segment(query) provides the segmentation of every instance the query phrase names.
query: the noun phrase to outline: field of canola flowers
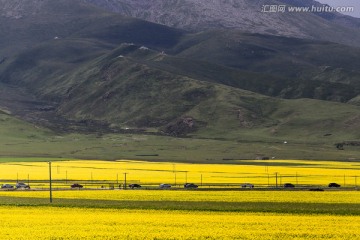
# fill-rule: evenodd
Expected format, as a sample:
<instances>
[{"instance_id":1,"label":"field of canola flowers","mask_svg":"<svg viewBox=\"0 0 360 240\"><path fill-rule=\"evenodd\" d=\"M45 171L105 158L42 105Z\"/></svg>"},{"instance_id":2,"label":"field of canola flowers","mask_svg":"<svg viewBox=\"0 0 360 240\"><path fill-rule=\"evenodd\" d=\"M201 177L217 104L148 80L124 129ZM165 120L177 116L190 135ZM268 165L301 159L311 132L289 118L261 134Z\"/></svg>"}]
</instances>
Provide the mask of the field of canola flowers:
<instances>
[{"instance_id":1,"label":"field of canola flowers","mask_svg":"<svg viewBox=\"0 0 360 240\"><path fill-rule=\"evenodd\" d=\"M360 191L327 191L323 192L299 191L192 191L182 190L172 191L164 190L160 191L146 190L100 190L74 190L70 191L54 191L52 197L62 199L75 199L82 200L86 199L95 200L133 201L159 201L164 202L171 201L194 202L199 202L203 201L212 202L236 203L251 202L288 203L325 203L323 204L337 203L341 204L348 203L360 203ZM38 198L48 198L49 194L48 191L0 191L0 197Z\"/></svg>"},{"instance_id":2,"label":"field of canola flowers","mask_svg":"<svg viewBox=\"0 0 360 240\"><path fill-rule=\"evenodd\" d=\"M282 214L274 213L244 213L230 212L192 211L138 210L128 210L76 208L28 207L0 207L0 214L2 218L2 226L6 226L0 232L0 239L35 239L39 240L46 239L149 239L259 239L263 240L272 239L347 239L351 240L359 239L360 216L312 215Z\"/></svg>"},{"instance_id":3,"label":"field of canola flowers","mask_svg":"<svg viewBox=\"0 0 360 240\"><path fill-rule=\"evenodd\" d=\"M181 174L187 173L188 181L198 182L201 173L204 183L232 183L251 182L255 184L267 184L268 178L257 178L275 172L287 176L286 181L295 182L294 173L297 173L299 184L306 184L309 179L315 184L325 185L330 181L346 182L351 187L351 191L339 191L327 190L323 192L299 191L237 191L135 190L78 190L53 192L53 203L49 204L49 191L0 191L0 214L3 228L0 232L0 239L157 239L305 239L360 239L360 192L354 188L356 177L359 173L359 163L300 161L284 161L279 160L265 162L261 161L249 162L243 161L237 165L185 164L158 163L135 161L118 161L114 162L94 161L69 161L53 162L53 175L55 179L64 179L64 172L68 175L68 179L87 180L91 177L95 180L104 180L116 181L116 175L126 171L130 180L144 183L173 182L175 173L180 184L187 180ZM8 163L0 163L0 180L23 179L30 172L30 179L44 180L48 178L48 164L44 162L24 162Z\"/></svg>"},{"instance_id":4,"label":"field of canola flowers","mask_svg":"<svg viewBox=\"0 0 360 240\"><path fill-rule=\"evenodd\" d=\"M123 175L126 171L128 182L134 182L142 184L157 184L164 183L177 184L181 185L187 182L201 183L205 185L218 184L238 184L250 182L256 185L270 186L274 186L276 183L275 173L278 177L278 184L289 182L299 185L318 185L326 186L330 182L337 182L344 186L357 186L360 174L360 163L354 162L318 161L282 160L263 160L239 161L238 164L196 164L157 162L131 161L120 160L118 161L57 161L52 163L52 177L54 180L73 181L81 180L88 181L109 181L115 184L122 183L124 177ZM44 162L2 162L0 165L0 180L7 181L11 181L44 180L48 179L48 163Z\"/></svg>"},{"instance_id":5,"label":"field of canola flowers","mask_svg":"<svg viewBox=\"0 0 360 240\"><path fill-rule=\"evenodd\" d=\"M123 190L103 190L82 191L54 191L54 205L41 203L36 205L40 200L48 197L48 192L40 191L6 191L0 192L0 214L4 228L0 232L0 239L260 239L360 239L360 191L329 191L321 192L297 191L165 191L143 190L139 191ZM230 209L228 205L241 206L248 203L253 203L259 206L252 209ZM159 209L147 209L145 203L160 202ZM119 207L127 200L134 203L131 209ZM180 203L192 206L192 210L176 210L181 208ZM316 208L323 205L328 208L328 212L322 213ZM58 199L65 199L70 200L69 204L64 203L57 205ZM175 201L175 209L169 210L167 203ZM11 197L12 204L5 204L3 199ZM344 212L340 213L332 210L343 206ZM114 201L120 205L106 205L108 200ZM85 200L95 200L99 204L93 205ZM270 207L277 204L283 207L277 210ZM19 206L13 199L23 199ZM196 203L204 203L201 209ZM33 201L34 205L29 204L29 199ZM73 205L76 201L80 205ZM216 205L223 202L225 205Z\"/></svg>"}]
</instances>

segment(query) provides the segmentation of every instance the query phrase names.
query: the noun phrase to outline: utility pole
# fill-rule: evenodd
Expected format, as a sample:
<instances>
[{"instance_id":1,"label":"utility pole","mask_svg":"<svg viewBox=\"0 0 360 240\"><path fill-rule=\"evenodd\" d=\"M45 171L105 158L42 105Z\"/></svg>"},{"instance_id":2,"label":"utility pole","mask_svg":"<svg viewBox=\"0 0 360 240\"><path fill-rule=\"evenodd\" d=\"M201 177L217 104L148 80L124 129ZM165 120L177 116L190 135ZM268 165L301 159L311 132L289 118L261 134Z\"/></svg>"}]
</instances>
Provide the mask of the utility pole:
<instances>
[{"instance_id":1,"label":"utility pole","mask_svg":"<svg viewBox=\"0 0 360 240\"><path fill-rule=\"evenodd\" d=\"M275 172L276 180L276 188L278 188L278 172Z\"/></svg>"},{"instance_id":2,"label":"utility pole","mask_svg":"<svg viewBox=\"0 0 360 240\"><path fill-rule=\"evenodd\" d=\"M67 169L66 172L66 183L67 185L68 174Z\"/></svg>"},{"instance_id":3,"label":"utility pole","mask_svg":"<svg viewBox=\"0 0 360 240\"><path fill-rule=\"evenodd\" d=\"M127 188L127 182L126 184L127 178L127 174L129 173L124 173L124 190L128 189Z\"/></svg>"},{"instance_id":4,"label":"utility pole","mask_svg":"<svg viewBox=\"0 0 360 240\"><path fill-rule=\"evenodd\" d=\"M49 184L50 188L49 186L50 192L50 203L52 203L52 178L51 165L51 161L49 161Z\"/></svg>"},{"instance_id":5,"label":"utility pole","mask_svg":"<svg viewBox=\"0 0 360 240\"><path fill-rule=\"evenodd\" d=\"M29 173L28 176L28 186L30 186L29 181Z\"/></svg>"},{"instance_id":6,"label":"utility pole","mask_svg":"<svg viewBox=\"0 0 360 240\"><path fill-rule=\"evenodd\" d=\"M176 186L177 182L176 170L176 166L173 162L173 166L174 180L174 186Z\"/></svg>"},{"instance_id":7,"label":"utility pole","mask_svg":"<svg viewBox=\"0 0 360 240\"><path fill-rule=\"evenodd\" d=\"M116 182L118 186L118 172L116 176Z\"/></svg>"},{"instance_id":8,"label":"utility pole","mask_svg":"<svg viewBox=\"0 0 360 240\"><path fill-rule=\"evenodd\" d=\"M185 171L185 183L189 182L187 180L187 173L189 172Z\"/></svg>"},{"instance_id":9,"label":"utility pole","mask_svg":"<svg viewBox=\"0 0 360 240\"><path fill-rule=\"evenodd\" d=\"M203 175L201 173L201 187L203 184Z\"/></svg>"}]
</instances>

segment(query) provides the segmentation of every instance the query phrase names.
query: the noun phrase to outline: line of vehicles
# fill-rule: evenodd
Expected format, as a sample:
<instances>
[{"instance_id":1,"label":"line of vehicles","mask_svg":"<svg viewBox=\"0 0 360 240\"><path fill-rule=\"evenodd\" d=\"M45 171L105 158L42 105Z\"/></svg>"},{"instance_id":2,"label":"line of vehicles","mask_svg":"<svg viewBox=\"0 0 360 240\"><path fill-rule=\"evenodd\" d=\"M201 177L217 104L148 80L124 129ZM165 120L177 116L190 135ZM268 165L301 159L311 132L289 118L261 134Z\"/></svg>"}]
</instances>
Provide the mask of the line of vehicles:
<instances>
[{"instance_id":1,"label":"line of vehicles","mask_svg":"<svg viewBox=\"0 0 360 240\"><path fill-rule=\"evenodd\" d=\"M185 183L184 186L185 189L195 189L199 186L193 183ZM254 184L249 183L245 183L240 186L243 188L249 188L251 189L255 187ZM159 187L161 189L169 189L173 186L172 185L163 183L164 184L160 184ZM137 189L141 188L141 185L139 184L130 184L128 187L132 189ZM329 183L328 186L330 188L338 188L342 186L336 183ZM291 183L285 183L283 186L283 188L295 188L295 185Z\"/></svg>"},{"instance_id":2,"label":"line of vehicles","mask_svg":"<svg viewBox=\"0 0 360 240\"><path fill-rule=\"evenodd\" d=\"M16 185L15 186L10 184L2 184L1 189L30 189L30 186L24 183L16 183ZM189 189L194 189L198 188L198 185L191 183L186 183L185 185L184 183L184 188ZM161 189L169 189L173 186L171 184L167 184L163 183L159 185L160 190ZM76 183L75 183L70 186L73 189L79 189L83 188L83 185ZM127 186L132 189L136 189L141 188L141 185L139 184L131 184Z\"/></svg>"},{"instance_id":3,"label":"line of vehicles","mask_svg":"<svg viewBox=\"0 0 360 240\"><path fill-rule=\"evenodd\" d=\"M336 183L329 183L328 186L330 188L338 188L342 186ZM295 188L295 185L291 183L285 183L284 186L284 188Z\"/></svg>"},{"instance_id":4,"label":"line of vehicles","mask_svg":"<svg viewBox=\"0 0 360 240\"><path fill-rule=\"evenodd\" d=\"M185 189L194 189L198 188L198 185L197 185L193 183L185 183L184 186ZM173 186L171 184L167 184L163 183L159 185L159 188L162 189L169 189ZM141 188L141 185L137 184L131 184L130 183L129 188L134 189Z\"/></svg>"},{"instance_id":5,"label":"line of vehicles","mask_svg":"<svg viewBox=\"0 0 360 240\"><path fill-rule=\"evenodd\" d=\"M240 186L243 188L254 188L254 185L250 183L245 183ZM328 186L330 188L338 188L342 186L336 183L329 183ZM295 185L291 183L286 183L282 186L285 188L295 188Z\"/></svg>"},{"instance_id":6,"label":"line of vehicles","mask_svg":"<svg viewBox=\"0 0 360 240\"><path fill-rule=\"evenodd\" d=\"M189 189L194 189L198 188L198 185L191 183L186 183L185 185L184 183L184 188ZM173 186L170 184L163 183L159 185L160 190L161 189L169 189ZM140 184L139 184L133 183L135 184L130 184L127 186L131 189L138 189L142 187ZM71 185L71 188L74 189L78 188L79 189L83 188L83 185L76 183Z\"/></svg>"},{"instance_id":7,"label":"line of vehicles","mask_svg":"<svg viewBox=\"0 0 360 240\"><path fill-rule=\"evenodd\" d=\"M3 189L15 189L13 188L20 189L30 189L30 186L24 183L16 183L15 186L10 184L4 184L0 187Z\"/></svg>"},{"instance_id":8,"label":"line of vehicles","mask_svg":"<svg viewBox=\"0 0 360 240\"><path fill-rule=\"evenodd\" d=\"M10 184L3 184L0 189L30 189L30 185L20 182L15 184L15 186ZM199 186L193 183L185 183L184 186L185 189L195 189ZM163 183L159 185L159 189L169 189L173 186L170 184ZM136 184L134 183L127 186L131 189L138 189L142 187L140 184ZM249 188L251 189L255 187L253 184L249 183L245 183L240 186L243 188ZM70 186L73 190L74 189L78 188L79 189L83 188L83 185L76 183L75 183ZM330 188L338 188L342 186L336 183L329 183L328 186ZM295 185L291 183L286 183L282 186L285 188L295 188Z\"/></svg>"}]
</instances>

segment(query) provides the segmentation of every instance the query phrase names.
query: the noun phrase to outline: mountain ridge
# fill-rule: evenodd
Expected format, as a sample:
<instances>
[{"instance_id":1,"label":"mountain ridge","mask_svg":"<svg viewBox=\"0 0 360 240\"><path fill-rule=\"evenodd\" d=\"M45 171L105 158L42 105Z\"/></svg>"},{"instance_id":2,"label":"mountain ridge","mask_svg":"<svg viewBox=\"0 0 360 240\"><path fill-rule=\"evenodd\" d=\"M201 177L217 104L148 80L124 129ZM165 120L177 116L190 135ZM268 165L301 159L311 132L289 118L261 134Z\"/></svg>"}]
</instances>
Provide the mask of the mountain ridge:
<instances>
[{"instance_id":1,"label":"mountain ridge","mask_svg":"<svg viewBox=\"0 0 360 240\"><path fill-rule=\"evenodd\" d=\"M167 1L159 0L109 0L105 2L100 0L82 0L85 2L91 3L102 8L125 15L177 28L188 30L195 32L219 28L223 28L236 29L254 33L269 34L292 37L330 41L353 46L359 47L360 33L360 20L355 18L336 13L292 13L288 12L282 13L265 13L261 11L264 5L311 6L322 6L324 5L312 0L303 1L299 0L226 0L208 1L204 0L171 0Z\"/></svg>"}]
</instances>

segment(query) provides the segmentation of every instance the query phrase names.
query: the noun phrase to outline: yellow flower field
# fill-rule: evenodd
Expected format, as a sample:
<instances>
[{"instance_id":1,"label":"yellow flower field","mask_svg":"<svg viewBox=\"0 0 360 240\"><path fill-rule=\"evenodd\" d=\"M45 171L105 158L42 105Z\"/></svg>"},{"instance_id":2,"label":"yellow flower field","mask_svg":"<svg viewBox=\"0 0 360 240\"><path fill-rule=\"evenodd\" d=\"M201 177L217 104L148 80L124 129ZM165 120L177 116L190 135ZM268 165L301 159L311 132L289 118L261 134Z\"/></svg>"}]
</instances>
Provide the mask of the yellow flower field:
<instances>
[{"instance_id":1,"label":"yellow flower field","mask_svg":"<svg viewBox=\"0 0 360 240\"><path fill-rule=\"evenodd\" d=\"M278 176L278 184L283 184L287 182L300 185L326 185L330 182L337 182L344 186L353 186L360 184L360 163L352 162L318 161L282 160L259 160L239 161L239 164L192 164L159 162L129 161L124 160L114 161L58 161L52 163L52 176L54 180L64 180L74 181L78 180L99 181L110 181L115 184L123 182L125 172L126 173L128 182L134 182L144 184L158 184L163 183L178 184L182 184L186 182L192 182L205 185L210 184L238 184L250 182L256 185L273 186L276 184L276 172ZM33 180L44 180L48 179L48 163L44 162L6 162L0 164L0 178L6 180L18 180L22 181Z\"/></svg>"},{"instance_id":2,"label":"yellow flower field","mask_svg":"<svg viewBox=\"0 0 360 240\"><path fill-rule=\"evenodd\" d=\"M7 207L1 206L0 213L3 228L0 232L0 239L27 239L73 239L185 239L259 239L263 240L270 239L347 239L351 240L359 239L360 216L298 215L261 213L235 213L213 212L145 210L130 210L63 208L41 207Z\"/></svg>"},{"instance_id":3,"label":"yellow flower field","mask_svg":"<svg viewBox=\"0 0 360 240\"><path fill-rule=\"evenodd\" d=\"M72 161L52 162L53 180L68 180L67 191L53 191L53 205L48 204L49 191L0 191L0 214L3 226L0 232L0 239L119 239L254 239L258 240L279 239L360 239L360 217L358 208L360 201L360 191L335 191L327 190L323 192L301 191L278 191L256 190L243 191L235 190L231 191L143 190L69 190L70 183L77 180L104 181L121 184L123 173L127 172L127 181L145 184L174 183L175 175L178 186L186 181L198 183L202 180L205 188L210 184L238 184L249 182L259 186L275 185L274 173L278 172L280 182L290 182L302 184L326 185L330 182L346 183L346 186L355 187L360 169L359 163L276 160L264 161L241 161L237 164L227 165L167 163L160 163L136 161ZM29 181L43 180L43 187L48 188L48 162L15 162L13 163L0 163L0 178L8 182L18 180L25 182L29 173Z\"/></svg>"},{"instance_id":4,"label":"yellow flower field","mask_svg":"<svg viewBox=\"0 0 360 240\"><path fill-rule=\"evenodd\" d=\"M111 200L124 201L186 201L229 202L275 202L298 203L360 203L360 191L328 191L322 192L300 191L214 191L183 191L179 190L175 191L164 191L144 190L136 191L130 190L126 191L122 190L85 190L74 190L70 191L53 191L53 198L76 199ZM0 191L0 196L15 197L45 198L49 197L49 191Z\"/></svg>"}]
</instances>

